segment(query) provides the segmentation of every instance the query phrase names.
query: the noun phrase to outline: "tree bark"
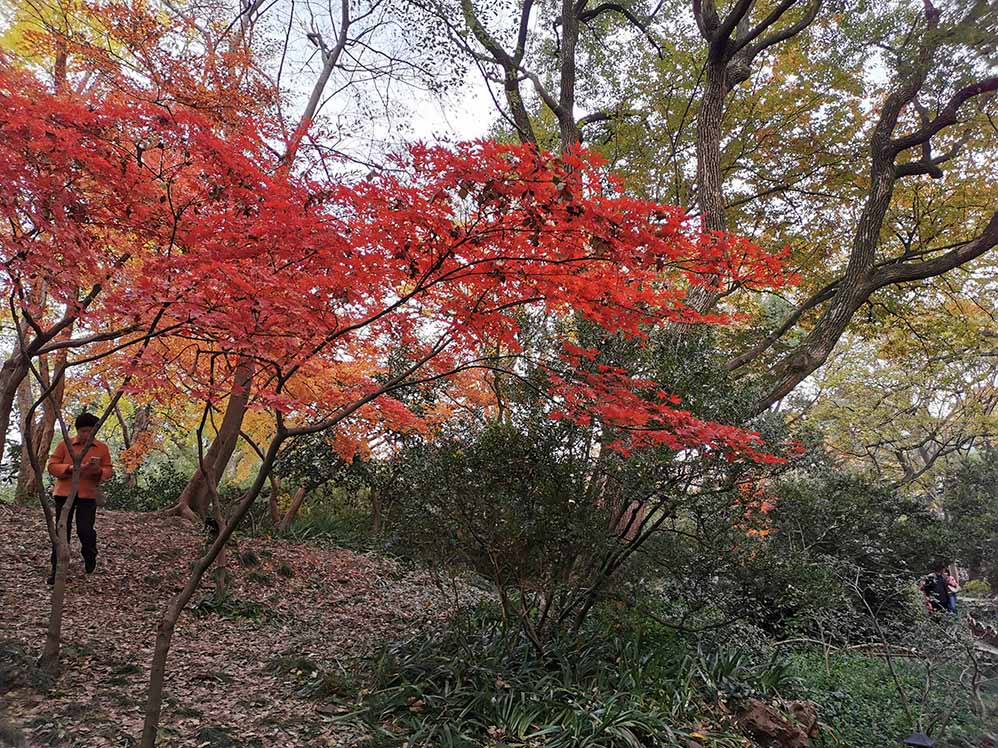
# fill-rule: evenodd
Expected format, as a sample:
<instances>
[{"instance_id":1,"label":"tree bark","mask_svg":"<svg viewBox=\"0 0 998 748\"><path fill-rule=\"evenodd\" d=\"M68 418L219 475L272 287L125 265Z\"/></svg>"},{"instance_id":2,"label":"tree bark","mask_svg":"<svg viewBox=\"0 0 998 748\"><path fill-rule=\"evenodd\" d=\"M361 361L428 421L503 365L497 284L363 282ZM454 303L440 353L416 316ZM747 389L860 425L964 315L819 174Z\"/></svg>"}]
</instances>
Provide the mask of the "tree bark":
<instances>
[{"instance_id":1,"label":"tree bark","mask_svg":"<svg viewBox=\"0 0 998 748\"><path fill-rule=\"evenodd\" d=\"M33 450L39 463L45 464L48 458L59 414L63 404L65 385L65 377L59 377L49 397L45 399L42 408L42 416L39 423L33 424L31 444L26 437L27 429L22 427L21 463L15 495L16 500L23 502L30 501L36 492L37 477L27 453L28 448ZM43 376L42 386L47 389L53 372L58 372L65 366L68 353L67 349L61 349L54 357L54 366L50 371L46 354L41 357L39 369ZM26 377L22 384L22 390L26 390L28 408L32 401L30 380Z\"/></svg>"},{"instance_id":2,"label":"tree bark","mask_svg":"<svg viewBox=\"0 0 998 748\"><path fill-rule=\"evenodd\" d=\"M709 232L727 232L721 161L721 142L724 101L727 91L727 63L723 62L709 62L706 71L706 84L697 118L696 150L697 198L704 229ZM686 303L697 312L705 313L717 302L718 292L706 284L691 287L687 295Z\"/></svg>"},{"instance_id":3,"label":"tree bark","mask_svg":"<svg viewBox=\"0 0 998 748\"><path fill-rule=\"evenodd\" d=\"M926 23L913 66L884 101L870 140L870 187L854 232L846 273L837 283L829 304L801 345L773 365L768 375L772 382L765 395L754 404L754 412L759 413L778 402L825 362L855 313L875 291L888 285L920 280L939 275L998 246L998 213L993 214L981 234L974 239L933 259L919 262L876 262L883 224L890 207L895 186L902 177L939 172L938 165L954 156L955 151L940 157L931 158L930 138L955 122L960 106L977 96L990 95L998 89L998 77L993 76L959 89L935 120L925 121L918 131L905 137L894 138L901 113L909 104L918 107L917 96L932 70L942 41L936 33L940 13L926 2ZM901 152L922 146L922 159L898 165L896 161ZM971 14L961 25L973 25L974 19Z\"/></svg>"},{"instance_id":4,"label":"tree bark","mask_svg":"<svg viewBox=\"0 0 998 748\"><path fill-rule=\"evenodd\" d=\"M279 531L284 532L288 530L293 523L306 495L306 489L303 485L297 491L293 498L292 502L284 516L281 520L278 526Z\"/></svg>"},{"instance_id":5,"label":"tree bark","mask_svg":"<svg viewBox=\"0 0 998 748\"><path fill-rule=\"evenodd\" d=\"M117 414L121 421L122 431L126 449L131 448L139 437L150 429L151 423L152 405L146 404L136 409L130 430L120 414L120 409L117 409ZM137 487L139 466L137 462L134 467L123 471L122 477L127 486L131 488Z\"/></svg>"},{"instance_id":6,"label":"tree bark","mask_svg":"<svg viewBox=\"0 0 998 748\"><path fill-rule=\"evenodd\" d=\"M233 382L222 423L212 444L204 454L202 463L192 476L179 498L176 506L166 511L191 518L206 519L210 510L212 493L217 486L228 464L238 439L243 418L247 409L255 366L252 359L240 357L233 374Z\"/></svg>"},{"instance_id":7,"label":"tree bark","mask_svg":"<svg viewBox=\"0 0 998 748\"><path fill-rule=\"evenodd\" d=\"M576 9L576 0L562 0L561 18L562 22L562 40L559 58L560 77L559 106L555 113L558 117L560 134L561 152L565 151L581 142L581 134L575 118L576 82L576 55L579 36L579 21Z\"/></svg>"},{"instance_id":8,"label":"tree bark","mask_svg":"<svg viewBox=\"0 0 998 748\"><path fill-rule=\"evenodd\" d=\"M191 575L182 589L169 603L159 624L155 646L145 709L143 730L140 743L141 748L155 748L161 711L166 664L172 639L179 617L198 588L205 574L224 549L232 534L262 489L284 436L280 435L272 441L252 487L243 495L230 521L220 528L219 534L206 553L195 562Z\"/></svg>"},{"instance_id":9,"label":"tree bark","mask_svg":"<svg viewBox=\"0 0 998 748\"><path fill-rule=\"evenodd\" d=\"M28 366L25 358L20 352L16 352L0 366L0 448L6 449L6 442L11 416L18 391L28 372Z\"/></svg>"},{"instance_id":10,"label":"tree bark","mask_svg":"<svg viewBox=\"0 0 998 748\"><path fill-rule=\"evenodd\" d=\"M378 536L381 534L383 523L383 507L382 494L379 489L372 489L371 497L372 517L372 526L371 530L373 535Z\"/></svg>"}]
</instances>

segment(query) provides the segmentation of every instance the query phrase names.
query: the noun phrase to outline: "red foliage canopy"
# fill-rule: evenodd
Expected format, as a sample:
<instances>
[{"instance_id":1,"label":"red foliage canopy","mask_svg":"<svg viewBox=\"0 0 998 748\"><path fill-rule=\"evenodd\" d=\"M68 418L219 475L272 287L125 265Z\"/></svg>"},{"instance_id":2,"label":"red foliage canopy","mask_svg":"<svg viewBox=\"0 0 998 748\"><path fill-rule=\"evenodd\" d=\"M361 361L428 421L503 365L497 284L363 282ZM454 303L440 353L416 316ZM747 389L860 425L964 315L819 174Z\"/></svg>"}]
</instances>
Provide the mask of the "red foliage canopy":
<instances>
[{"instance_id":1,"label":"red foliage canopy","mask_svg":"<svg viewBox=\"0 0 998 748\"><path fill-rule=\"evenodd\" d=\"M0 207L6 220L2 235L4 283L16 301L28 279L43 279L63 303L75 304L79 289L101 287L101 302L87 313L90 327L121 325L123 320L171 331L143 353L136 386L155 388L173 381L200 398L215 399L226 382L212 364L222 356L250 356L257 361L256 403L302 422L336 421L341 417L388 417L398 425L418 422L390 393L415 381L449 377L485 364L485 350L526 358L551 369L557 416L581 421L594 417L629 437L618 448L660 443L677 449L707 447L731 455L766 461L755 435L734 427L700 421L655 387L618 368L597 366L585 374L567 375L564 370L598 353L575 347L566 332L562 351L535 351L524 346L518 321L525 311L586 318L611 333L641 340L660 323L725 323L726 317L698 315L683 302L691 284L733 282L769 287L786 281L781 260L741 237L701 234L680 209L625 196L594 155L579 150L559 158L530 147L475 141L450 148L415 145L372 178L358 183L287 173L259 134L244 126L222 125L184 106L163 107L113 92L89 103L49 93L27 75L8 68L0 74ZM391 366L402 350L408 363L400 378Z\"/></svg>"}]
</instances>

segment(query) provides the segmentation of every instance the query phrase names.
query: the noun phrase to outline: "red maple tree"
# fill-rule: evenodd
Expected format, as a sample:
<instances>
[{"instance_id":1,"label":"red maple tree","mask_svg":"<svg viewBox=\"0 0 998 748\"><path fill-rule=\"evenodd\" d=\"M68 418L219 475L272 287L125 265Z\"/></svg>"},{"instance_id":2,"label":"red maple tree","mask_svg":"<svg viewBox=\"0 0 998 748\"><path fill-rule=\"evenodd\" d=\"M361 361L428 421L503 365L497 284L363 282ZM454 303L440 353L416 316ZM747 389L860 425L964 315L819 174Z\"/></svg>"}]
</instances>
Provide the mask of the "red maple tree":
<instances>
[{"instance_id":1,"label":"red maple tree","mask_svg":"<svg viewBox=\"0 0 998 748\"><path fill-rule=\"evenodd\" d=\"M680 209L627 197L594 155L577 149L558 157L529 146L474 142L449 148L415 145L367 181L355 182L284 169L263 136L245 123L223 122L175 102L167 107L118 89L91 103L48 92L29 75L9 68L0 73L0 206L6 218L2 236L4 285L9 298L19 299L27 281L44 280L66 305L76 304L80 286L101 288L100 301L79 312L89 328L141 331L141 355L117 353L113 341L93 340L91 358L118 356L107 370L129 380L129 389L179 390L210 405L229 394L226 373L240 360L251 360L256 369L252 406L273 416L273 431L255 479L185 586L167 608L157 642L143 744L152 746L158 722L163 672L176 619L261 489L283 443L297 435L336 428L351 431L387 419L394 428L419 428L422 418L393 396L400 390L496 366L488 351L502 349L506 367L521 358L548 371L556 404L551 415L581 422L594 419L621 435L612 446L623 451L651 444L708 451L733 459L772 462L756 434L736 427L699 420L659 386L616 366L578 367L600 352L580 348L566 331L554 350L535 350L522 338L519 321L524 313L581 318L639 343L660 324L725 324L724 315L699 315L683 302L691 287L706 284L778 285L787 281L779 258L740 237L701 233Z\"/></svg>"}]
</instances>

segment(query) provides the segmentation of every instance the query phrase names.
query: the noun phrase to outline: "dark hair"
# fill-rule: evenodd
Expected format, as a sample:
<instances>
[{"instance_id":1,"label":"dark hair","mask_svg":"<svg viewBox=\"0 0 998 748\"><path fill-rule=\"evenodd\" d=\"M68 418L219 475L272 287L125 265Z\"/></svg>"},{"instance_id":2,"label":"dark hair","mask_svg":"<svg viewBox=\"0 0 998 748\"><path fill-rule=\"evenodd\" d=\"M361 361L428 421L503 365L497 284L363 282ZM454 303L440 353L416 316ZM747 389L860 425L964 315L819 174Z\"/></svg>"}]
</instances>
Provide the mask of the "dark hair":
<instances>
[{"instance_id":1,"label":"dark hair","mask_svg":"<svg viewBox=\"0 0 998 748\"><path fill-rule=\"evenodd\" d=\"M92 413L84 412L75 419L75 429L86 428L92 428L97 426L100 421L100 419Z\"/></svg>"},{"instance_id":2,"label":"dark hair","mask_svg":"<svg viewBox=\"0 0 998 748\"><path fill-rule=\"evenodd\" d=\"M933 567L933 572L943 572L947 570L947 564L944 562L937 562Z\"/></svg>"}]
</instances>

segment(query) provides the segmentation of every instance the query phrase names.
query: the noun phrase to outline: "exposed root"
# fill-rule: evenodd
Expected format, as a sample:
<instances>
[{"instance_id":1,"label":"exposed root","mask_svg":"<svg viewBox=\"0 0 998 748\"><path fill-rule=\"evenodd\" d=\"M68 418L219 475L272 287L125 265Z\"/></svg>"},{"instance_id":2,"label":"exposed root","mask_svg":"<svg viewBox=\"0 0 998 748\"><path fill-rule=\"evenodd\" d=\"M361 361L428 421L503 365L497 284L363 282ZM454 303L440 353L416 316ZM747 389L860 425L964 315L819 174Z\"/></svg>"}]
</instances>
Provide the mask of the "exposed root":
<instances>
[{"instance_id":1,"label":"exposed root","mask_svg":"<svg viewBox=\"0 0 998 748\"><path fill-rule=\"evenodd\" d=\"M203 519L198 515L185 503L178 503L173 506L155 513L161 517L172 517L176 516L184 518L188 520L194 524L199 526L203 525Z\"/></svg>"}]
</instances>

